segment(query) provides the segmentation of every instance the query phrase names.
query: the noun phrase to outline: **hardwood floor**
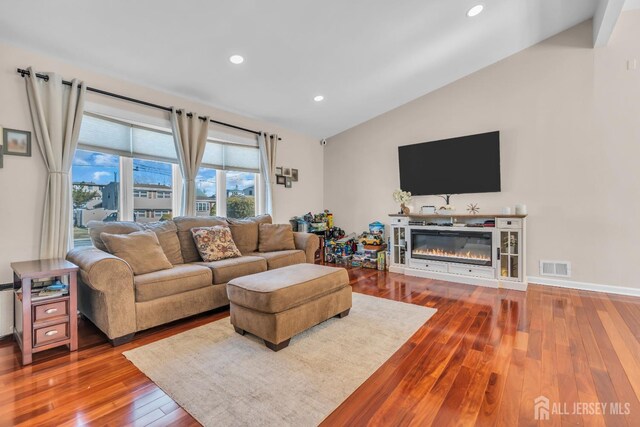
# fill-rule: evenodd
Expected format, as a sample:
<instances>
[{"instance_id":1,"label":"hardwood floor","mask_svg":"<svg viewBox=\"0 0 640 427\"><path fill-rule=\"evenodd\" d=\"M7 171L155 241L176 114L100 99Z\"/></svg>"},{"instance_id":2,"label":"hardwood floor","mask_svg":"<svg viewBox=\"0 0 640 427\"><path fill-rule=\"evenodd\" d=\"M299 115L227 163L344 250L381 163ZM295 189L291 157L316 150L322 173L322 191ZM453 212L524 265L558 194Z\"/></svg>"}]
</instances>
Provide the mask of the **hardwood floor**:
<instances>
[{"instance_id":1,"label":"hardwood floor","mask_svg":"<svg viewBox=\"0 0 640 427\"><path fill-rule=\"evenodd\" d=\"M636 425L640 412L640 299L531 285L527 293L491 289L410 277L372 270L350 269L353 291L438 308L437 312L420 330L324 421L323 425L538 425L534 418L534 399L543 394L553 403L566 403L561 414L553 414L539 425ZM197 425L196 421L122 356L122 352L228 316L228 310L220 310L142 333L130 344L112 348L101 333L88 322L81 322L79 351L72 354L56 349L35 355L33 365L21 368L16 344L8 338L0 342L0 425ZM601 402L609 403L605 411L593 414L595 405L581 407L583 414L573 414L574 402ZM626 413L621 415L611 414L611 408Z\"/></svg>"}]
</instances>

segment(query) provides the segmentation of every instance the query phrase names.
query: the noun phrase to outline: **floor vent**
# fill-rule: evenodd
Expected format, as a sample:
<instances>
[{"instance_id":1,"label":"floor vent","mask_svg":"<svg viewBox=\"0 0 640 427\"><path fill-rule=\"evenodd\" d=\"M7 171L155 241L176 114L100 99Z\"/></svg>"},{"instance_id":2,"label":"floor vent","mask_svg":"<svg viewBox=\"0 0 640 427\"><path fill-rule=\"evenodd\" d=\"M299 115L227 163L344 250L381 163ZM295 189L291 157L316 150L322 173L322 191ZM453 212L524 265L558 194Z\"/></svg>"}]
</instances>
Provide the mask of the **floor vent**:
<instances>
[{"instance_id":1,"label":"floor vent","mask_svg":"<svg viewBox=\"0 0 640 427\"><path fill-rule=\"evenodd\" d=\"M571 266L570 262L564 261L544 261L540 260L540 276L567 277L571 277Z\"/></svg>"}]
</instances>

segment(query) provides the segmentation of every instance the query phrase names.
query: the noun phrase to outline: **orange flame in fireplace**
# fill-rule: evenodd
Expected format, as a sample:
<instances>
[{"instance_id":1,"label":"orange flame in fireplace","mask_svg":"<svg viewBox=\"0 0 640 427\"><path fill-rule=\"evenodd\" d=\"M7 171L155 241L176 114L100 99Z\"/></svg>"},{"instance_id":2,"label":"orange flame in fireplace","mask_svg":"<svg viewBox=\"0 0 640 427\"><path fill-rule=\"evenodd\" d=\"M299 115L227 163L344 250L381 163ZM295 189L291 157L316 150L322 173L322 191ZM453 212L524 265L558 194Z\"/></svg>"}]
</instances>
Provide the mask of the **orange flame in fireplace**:
<instances>
[{"instance_id":1,"label":"orange flame in fireplace","mask_svg":"<svg viewBox=\"0 0 640 427\"><path fill-rule=\"evenodd\" d=\"M490 257L482 254L474 253L470 251L464 252L459 252L445 251L441 249L413 249L413 254L419 255L444 257L473 260L491 261Z\"/></svg>"}]
</instances>

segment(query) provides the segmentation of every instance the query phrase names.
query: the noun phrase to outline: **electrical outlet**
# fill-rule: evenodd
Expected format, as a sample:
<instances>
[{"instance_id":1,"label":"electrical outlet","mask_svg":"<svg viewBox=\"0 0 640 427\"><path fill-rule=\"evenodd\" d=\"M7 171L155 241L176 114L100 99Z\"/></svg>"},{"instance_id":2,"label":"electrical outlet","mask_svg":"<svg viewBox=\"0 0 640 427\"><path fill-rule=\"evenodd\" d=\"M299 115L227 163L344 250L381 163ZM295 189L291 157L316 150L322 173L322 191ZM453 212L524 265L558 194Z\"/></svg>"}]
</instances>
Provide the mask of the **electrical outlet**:
<instances>
[{"instance_id":1,"label":"electrical outlet","mask_svg":"<svg viewBox=\"0 0 640 427\"><path fill-rule=\"evenodd\" d=\"M629 71L636 70L637 70L638 66L638 60L636 59L629 59L627 62L627 68Z\"/></svg>"}]
</instances>

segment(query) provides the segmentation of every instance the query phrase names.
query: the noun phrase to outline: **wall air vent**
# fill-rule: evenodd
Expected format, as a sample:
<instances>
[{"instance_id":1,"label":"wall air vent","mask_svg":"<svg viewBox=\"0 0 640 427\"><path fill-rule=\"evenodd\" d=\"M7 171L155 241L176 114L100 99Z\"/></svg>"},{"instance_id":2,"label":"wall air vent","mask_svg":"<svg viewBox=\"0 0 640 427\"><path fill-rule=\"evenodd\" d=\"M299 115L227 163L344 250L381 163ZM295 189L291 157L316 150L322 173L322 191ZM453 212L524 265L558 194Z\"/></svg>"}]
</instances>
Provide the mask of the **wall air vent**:
<instances>
[{"instance_id":1,"label":"wall air vent","mask_svg":"<svg viewBox=\"0 0 640 427\"><path fill-rule=\"evenodd\" d=\"M571 263L567 261L548 261L540 260L540 276L565 277L571 277Z\"/></svg>"}]
</instances>

